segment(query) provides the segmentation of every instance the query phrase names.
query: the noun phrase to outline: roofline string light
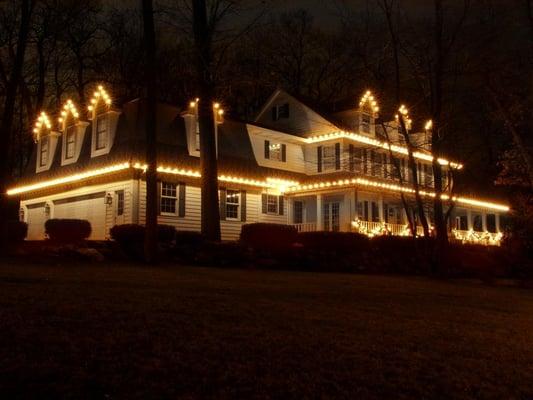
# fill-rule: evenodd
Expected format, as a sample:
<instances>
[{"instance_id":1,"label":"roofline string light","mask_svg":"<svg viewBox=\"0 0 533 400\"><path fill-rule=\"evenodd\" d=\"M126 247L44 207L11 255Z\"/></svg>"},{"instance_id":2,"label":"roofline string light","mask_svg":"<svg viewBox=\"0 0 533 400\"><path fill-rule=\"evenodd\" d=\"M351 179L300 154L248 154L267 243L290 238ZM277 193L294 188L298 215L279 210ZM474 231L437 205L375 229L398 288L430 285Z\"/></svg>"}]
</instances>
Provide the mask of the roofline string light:
<instances>
[{"instance_id":1,"label":"roofline string light","mask_svg":"<svg viewBox=\"0 0 533 400\"><path fill-rule=\"evenodd\" d=\"M51 123L48 116L43 110L39 115L35 123L33 130L34 141L36 142L40 140L41 136L41 132L43 128L50 130L51 128Z\"/></svg>"},{"instance_id":2,"label":"roofline string light","mask_svg":"<svg viewBox=\"0 0 533 400\"><path fill-rule=\"evenodd\" d=\"M379 182L361 178L355 178L335 181L301 185L294 181L268 177L264 181L237 176L221 175L217 178L223 182L228 182L259 187L272 188L287 193L292 193L303 192L308 190L323 189L342 187L355 184L370 187L375 187L389 190L395 192L414 193L414 189L398 185ZM68 183L76 182L82 180L131 168L140 169L146 172L148 166L137 163L132 165L128 162L118 164L77 174L67 176L24 186L16 187L8 190L7 195L11 196ZM452 196L451 200L461 203L479 207L493 209L505 212L509 211L509 207L504 205L479 200L456 196ZM158 172L197 178L201 177L200 172L194 170L172 167L159 166L157 169ZM435 192L419 191L422 196L431 197L435 197ZM446 200L450 199L449 195L443 194L441 199Z\"/></svg>"}]
</instances>

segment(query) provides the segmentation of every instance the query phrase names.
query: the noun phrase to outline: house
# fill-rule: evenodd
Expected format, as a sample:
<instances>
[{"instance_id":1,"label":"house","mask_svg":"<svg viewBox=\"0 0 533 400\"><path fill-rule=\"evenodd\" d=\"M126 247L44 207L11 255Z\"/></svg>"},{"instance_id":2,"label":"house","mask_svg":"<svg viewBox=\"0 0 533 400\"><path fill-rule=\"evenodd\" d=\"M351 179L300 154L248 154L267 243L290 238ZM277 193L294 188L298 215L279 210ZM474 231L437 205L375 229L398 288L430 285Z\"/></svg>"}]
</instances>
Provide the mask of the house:
<instances>
[{"instance_id":1,"label":"house","mask_svg":"<svg viewBox=\"0 0 533 400\"><path fill-rule=\"evenodd\" d=\"M401 193L409 205L414 204L413 178L408 170L407 152L397 119L382 125L376 123L378 105L369 91L354 108L331 115L321 113L282 90L276 90L253 121L238 121L223 118L223 112L218 104L214 104L219 172L221 228L223 240L237 239L243 224L257 222L293 224L301 231L358 231L372 236L385 233L397 235L408 235L407 211L416 219L416 214L401 201ZM108 239L110 228L116 224L145 223L145 109L143 100L137 99L115 108L106 89L99 85L84 113L71 100L67 101L55 121L43 111L35 125L34 132L36 144L27 172L7 194L20 197L20 218L29 224L29 240L44 239L44 222L50 218L77 218L89 220L92 226L91 239ZM168 104L158 104L157 111L158 181L159 193L159 223L175 225L178 230L200 231L200 211L199 135L196 110L197 102L193 101L183 109ZM450 207L450 235L463 241L498 244L500 239L500 215L510 209L505 205L452 193L454 175L464 167L458 162L440 158L447 190L443 196L446 208ZM410 135L416 146L415 156L420 194L427 203L427 215L431 221L431 202L434 196L430 146L431 133L429 128L423 132Z\"/></svg>"}]
</instances>

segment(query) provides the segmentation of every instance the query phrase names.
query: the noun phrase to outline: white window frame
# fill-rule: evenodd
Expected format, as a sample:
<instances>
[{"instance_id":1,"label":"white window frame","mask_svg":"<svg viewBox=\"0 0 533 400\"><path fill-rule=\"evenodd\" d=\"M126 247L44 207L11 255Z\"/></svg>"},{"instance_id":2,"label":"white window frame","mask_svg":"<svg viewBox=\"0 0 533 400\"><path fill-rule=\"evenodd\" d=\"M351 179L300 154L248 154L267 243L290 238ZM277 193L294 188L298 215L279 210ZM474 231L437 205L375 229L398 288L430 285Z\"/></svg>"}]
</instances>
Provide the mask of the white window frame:
<instances>
[{"instance_id":1,"label":"white window frame","mask_svg":"<svg viewBox=\"0 0 533 400\"><path fill-rule=\"evenodd\" d=\"M76 144L77 126L75 125L69 125L65 130L65 148L64 159L67 160L71 160L74 158L76 151ZM70 147L72 151L69 155L69 146L72 146Z\"/></svg>"},{"instance_id":2,"label":"white window frame","mask_svg":"<svg viewBox=\"0 0 533 400\"><path fill-rule=\"evenodd\" d=\"M227 189L226 192L225 206L226 208L225 213L226 211L226 220L230 220L239 221L241 220L241 191L239 190ZM230 216L229 210L236 208L236 216ZM232 201L230 203L229 199L236 199L236 202Z\"/></svg>"},{"instance_id":3,"label":"white window frame","mask_svg":"<svg viewBox=\"0 0 533 400\"><path fill-rule=\"evenodd\" d=\"M160 189L159 197L160 197L159 211L161 215L169 215L174 216L178 214L178 196L179 198L178 189L178 184L169 182L161 182ZM163 211L163 199L169 199L174 200L174 212L167 211ZM173 190L174 194L171 194ZM170 190L170 193L167 191Z\"/></svg>"},{"instance_id":4,"label":"white window frame","mask_svg":"<svg viewBox=\"0 0 533 400\"><path fill-rule=\"evenodd\" d=\"M108 116L105 112L100 114L96 115L95 120L95 151L100 151L104 150L108 147L109 137L108 120ZM103 125L104 129L100 130L100 125ZM103 146L100 141L103 140Z\"/></svg>"},{"instance_id":5,"label":"white window frame","mask_svg":"<svg viewBox=\"0 0 533 400\"><path fill-rule=\"evenodd\" d=\"M122 216L124 215L125 207L125 194L124 190L119 190L117 191L116 192L116 200L117 204L116 211L116 216Z\"/></svg>"},{"instance_id":6,"label":"white window frame","mask_svg":"<svg viewBox=\"0 0 533 400\"><path fill-rule=\"evenodd\" d=\"M322 170L323 172L336 170L336 161L335 144L330 144L332 145L326 145L322 146Z\"/></svg>"}]
</instances>

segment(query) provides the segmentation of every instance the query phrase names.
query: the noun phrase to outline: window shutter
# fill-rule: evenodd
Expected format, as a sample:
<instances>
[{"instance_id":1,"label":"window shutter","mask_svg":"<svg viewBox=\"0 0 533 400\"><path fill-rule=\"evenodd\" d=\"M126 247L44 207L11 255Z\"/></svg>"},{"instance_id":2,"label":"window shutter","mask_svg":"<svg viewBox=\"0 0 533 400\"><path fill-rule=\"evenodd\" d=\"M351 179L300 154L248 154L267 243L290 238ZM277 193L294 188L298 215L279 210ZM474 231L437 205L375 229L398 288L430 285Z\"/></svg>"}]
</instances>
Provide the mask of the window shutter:
<instances>
[{"instance_id":1,"label":"window shutter","mask_svg":"<svg viewBox=\"0 0 533 400\"><path fill-rule=\"evenodd\" d=\"M244 222L246 221L246 215L247 211L246 204L246 191L242 190L240 194L241 194L241 199L240 197L241 203L241 221Z\"/></svg>"},{"instance_id":2,"label":"window shutter","mask_svg":"<svg viewBox=\"0 0 533 400\"><path fill-rule=\"evenodd\" d=\"M219 201L220 211L220 219L222 220L226 220L226 190L225 188L221 188L219 191L219 195L220 197Z\"/></svg>"},{"instance_id":3,"label":"window shutter","mask_svg":"<svg viewBox=\"0 0 533 400\"><path fill-rule=\"evenodd\" d=\"M263 193L262 193L261 197L262 205L262 213L265 214L267 213L267 194Z\"/></svg>"},{"instance_id":4,"label":"window shutter","mask_svg":"<svg viewBox=\"0 0 533 400\"><path fill-rule=\"evenodd\" d=\"M157 181L157 211L159 216L161 213L161 193L162 185L161 181Z\"/></svg>"},{"instance_id":5,"label":"window shutter","mask_svg":"<svg viewBox=\"0 0 533 400\"><path fill-rule=\"evenodd\" d=\"M280 215L284 215L284 198L281 194L278 199L279 200L278 205L278 214Z\"/></svg>"},{"instance_id":6,"label":"window shutter","mask_svg":"<svg viewBox=\"0 0 533 400\"><path fill-rule=\"evenodd\" d=\"M286 162L286 146L287 145L283 144L281 146L281 156L282 162Z\"/></svg>"},{"instance_id":7,"label":"window shutter","mask_svg":"<svg viewBox=\"0 0 533 400\"><path fill-rule=\"evenodd\" d=\"M317 149L317 170L318 172L322 172L322 146L318 146Z\"/></svg>"},{"instance_id":8,"label":"window shutter","mask_svg":"<svg viewBox=\"0 0 533 400\"><path fill-rule=\"evenodd\" d=\"M270 146L270 142L267 140L265 140L264 143L264 155L265 159L269 159L270 157L270 151L269 153Z\"/></svg>"},{"instance_id":9,"label":"window shutter","mask_svg":"<svg viewBox=\"0 0 533 400\"><path fill-rule=\"evenodd\" d=\"M289 103L285 103L284 106L284 114L286 118L289 118L290 114L290 112Z\"/></svg>"},{"instance_id":10,"label":"window shutter","mask_svg":"<svg viewBox=\"0 0 533 400\"><path fill-rule=\"evenodd\" d=\"M185 183L181 182L178 187L179 192L178 203L179 201L178 208L178 216L180 217L184 217L185 215L185 205L186 187Z\"/></svg>"},{"instance_id":11,"label":"window shutter","mask_svg":"<svg viewBox=\"0 0 533 400\"><path fill-rule=\"evenodd\" d=\"M354 152L354 146L353 144L349 144L349 169L350 171L354 171L355 167Z\"/></svg>"},{"instance_id":12,"label":"window shutter","mask_svg":"<svg viewBox=\"0 0 533 400\"><path fill-rule=\"evenodd\" d=\"M340 143L336 143L335 146L335 168L336 170L340 170L341 165L340 154Z\"/></svg>"}]
</instances>

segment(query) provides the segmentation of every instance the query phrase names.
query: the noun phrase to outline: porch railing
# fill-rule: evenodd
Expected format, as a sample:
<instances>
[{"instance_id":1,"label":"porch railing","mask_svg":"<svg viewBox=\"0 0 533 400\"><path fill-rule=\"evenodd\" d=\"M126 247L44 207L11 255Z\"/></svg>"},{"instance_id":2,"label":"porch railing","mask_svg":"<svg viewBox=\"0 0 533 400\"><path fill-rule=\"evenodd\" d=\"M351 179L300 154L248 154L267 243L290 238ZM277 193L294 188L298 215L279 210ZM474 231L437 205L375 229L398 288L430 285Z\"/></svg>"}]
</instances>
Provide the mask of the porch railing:
<instances>
[{"instance_id":1,"label":"porch railing","mask_svg":"<svg viewBox=\"0 0 533 400\"><path fill-rule=\"evenodd\" d=\"M293 224L293 226L295 226L298 232L312 232L317 230L317 224L313 222L311 223L305 223Z\"/></svg>"}]
</instances>

